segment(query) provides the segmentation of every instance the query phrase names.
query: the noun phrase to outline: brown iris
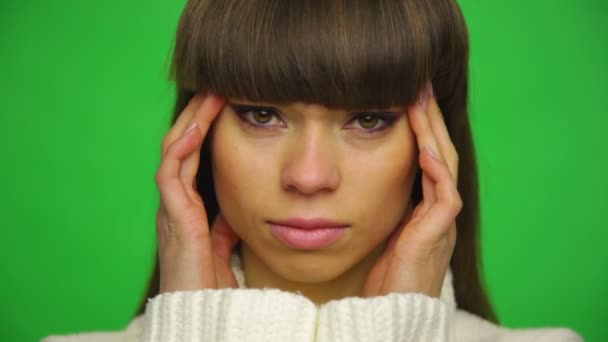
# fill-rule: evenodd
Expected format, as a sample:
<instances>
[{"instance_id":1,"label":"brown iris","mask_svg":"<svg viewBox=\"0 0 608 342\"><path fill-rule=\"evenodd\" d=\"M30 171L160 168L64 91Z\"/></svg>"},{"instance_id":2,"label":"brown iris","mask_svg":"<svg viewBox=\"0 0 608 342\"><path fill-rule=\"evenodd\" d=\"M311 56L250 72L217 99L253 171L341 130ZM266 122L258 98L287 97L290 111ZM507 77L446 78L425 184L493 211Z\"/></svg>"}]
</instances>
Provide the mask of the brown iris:
<instances>
[{"instance_id":1,"label":"brown iris","mask_svg":"<svg viewBox=\"0 0 608 342\"><path fill-rule=\"evenodd\" d=\"M362 127L368 129L374 128L377 124L379 119L377 116L370 115L366 115L359 118L358 120L361 126Z\"/></svg>"},{"instance_id":2,"label":"brown iris","mask_svg":"<svg viewBox=\"0 0 608 342\"><path fill-rule=\"evenodd\" d=\"M257 122L255 123L263 124L267 123L272 119L273 115L273 114L267 111L263 110L256 110L258 111L253 111L253 119Z\"/></svg>"}]
</instances>

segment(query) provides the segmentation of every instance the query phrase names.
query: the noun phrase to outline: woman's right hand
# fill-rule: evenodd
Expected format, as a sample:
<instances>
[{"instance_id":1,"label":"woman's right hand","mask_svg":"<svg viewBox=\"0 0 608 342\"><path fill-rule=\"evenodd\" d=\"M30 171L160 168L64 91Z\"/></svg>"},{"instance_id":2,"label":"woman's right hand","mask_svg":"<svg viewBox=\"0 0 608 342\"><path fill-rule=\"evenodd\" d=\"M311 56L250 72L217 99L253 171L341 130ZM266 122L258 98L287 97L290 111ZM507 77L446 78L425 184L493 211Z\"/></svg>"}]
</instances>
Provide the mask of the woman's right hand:
<instances>
[{"instance_id":1,"label":"woman's right hand","mask_svg":"<svg viewBox=\"0 0 608 342\"><path fill-rule=\"evenodd\" d=\"M162 141L162 161L155 177L156 183L160 191L160 202L156 219L156 225L159 243L158 247L160 275L160 293L213 288L238 287L235 277L230 267L230 260L232 251L238 241L238 237L219 213L210 231L203 201L196 188L196 175L198 171L201 147L209 128L224 106L224 99L212 94L195 94Z\"/></svg>"}]
</instances>

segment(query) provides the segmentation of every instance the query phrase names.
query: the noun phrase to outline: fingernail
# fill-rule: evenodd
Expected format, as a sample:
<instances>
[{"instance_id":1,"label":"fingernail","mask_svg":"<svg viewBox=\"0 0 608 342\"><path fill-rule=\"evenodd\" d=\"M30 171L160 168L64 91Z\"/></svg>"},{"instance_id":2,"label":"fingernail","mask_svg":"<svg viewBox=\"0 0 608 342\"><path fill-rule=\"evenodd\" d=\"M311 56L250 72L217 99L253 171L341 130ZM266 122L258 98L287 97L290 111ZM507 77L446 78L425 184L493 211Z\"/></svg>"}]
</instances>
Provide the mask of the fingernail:
<instances>
[{"instance_id":1,"label":"fingernail","mask_svg":"<svg viewBox=\"0 0 608 342\"><path fill-rule=\"evenodd\" d=\"M193 131L194 128L198 126L198 123L196 122L194 123L187 128L183 135L184 136L188 134L192 131Z\"/></svg>"},{"instance_id":2,"label":"fingernail","mask_svg":"<svg viewBox=\"0 0 608 342\"><path fill-rule=\"evenodd\" d=\"M423 109L426 113L428 110L428 97L425 96L424 100L421 103Z\"/></svg>"},{"instance_id":3,"label":"fingernail","mask_svg":"<svg viewBox=\"0 0 608 342\"><path fill-rule=\"evenodd\" d=\"M431 97L431 91L430 93L427 87L427 90L423 92L419 100L420 105L422 109L426 112L428 111L428 104Z\"/></svg>"},{"instance_id":4,"label":"fingernail","mask_svg":"<svg viewBox=\"0 0 608 342\"><path fill-rule=\"evenodd\" d=\"M438 154L431 148L429 144L425 144L425 148L427 151L435 160L440 161Z\"/></svg>"}]
</instances>

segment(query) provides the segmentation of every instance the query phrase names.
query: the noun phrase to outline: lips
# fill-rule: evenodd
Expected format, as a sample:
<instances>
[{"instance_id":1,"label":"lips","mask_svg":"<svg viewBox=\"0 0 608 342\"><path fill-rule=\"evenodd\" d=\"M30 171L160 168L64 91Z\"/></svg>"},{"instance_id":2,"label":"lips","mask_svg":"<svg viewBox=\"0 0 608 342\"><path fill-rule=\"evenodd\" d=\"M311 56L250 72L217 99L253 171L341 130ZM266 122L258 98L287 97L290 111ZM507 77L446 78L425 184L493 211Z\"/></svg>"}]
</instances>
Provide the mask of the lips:
<instances>
[{"instance_id":1,"label":"lips","mask_svg":"<svg viewBox=\"0 0 608 342\"><path fill-rule=\"evenodd\" d=\"M321 218L312 218L308 219L304 218L290 218L290 219L278 221L268 221L272 224L302 229L309 229L332 228L344 228L349 226L348 224L337 222L329 219Z\"/></svg>"},{"instance_id":2,"label":"lips","mask_svg":"<svg viewBox=\"0 0 608 342\"><path fill-rule=\"evenodd\" d=\"M349 226L348 224L335 221L323 218L291 218L286 220L268 221L271 232L277 239L293 248L304 250L311 250L320 249L328 246L337 241L344 233Z\"/></svg>"}]
</instances>

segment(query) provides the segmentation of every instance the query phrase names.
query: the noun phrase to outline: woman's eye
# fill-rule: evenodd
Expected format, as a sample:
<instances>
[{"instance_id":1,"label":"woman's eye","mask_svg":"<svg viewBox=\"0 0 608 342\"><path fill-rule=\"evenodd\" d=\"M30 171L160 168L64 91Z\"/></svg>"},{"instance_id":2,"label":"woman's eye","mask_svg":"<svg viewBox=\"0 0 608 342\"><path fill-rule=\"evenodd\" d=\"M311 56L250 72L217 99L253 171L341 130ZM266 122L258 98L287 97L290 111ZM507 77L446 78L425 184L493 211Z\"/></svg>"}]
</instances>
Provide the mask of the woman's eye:
<instances>
[{"instance_id":1,"label":"woman's eye","mask_svg":"<svg viewBox=\"0 0 608 342\"><path fill-rule=\"evenodd\" d=\"M374 129L380 120L381 119L376 116L370 115L365 115L365 116L358 118L357 121L359 122L360 126L366 129Z\"/></svg>"},{"instance_id":2,"label":"woman's eye","mask_svg":"<svg viewBox=\"0 0 608 342\"><path fill-rule=\"evenodd\" d=\"M248 124L257 127L263 127L282 126L282 122L277 112L274 108L268 107L264 107L241 105L234 105L233 107L234 111L238 114L240 118Z\"/></svg>"},{"instance_id":3,"label":"woman's eye","mask_svg":"<svg viewBox=\"0 0 608 342\"><path fill-rule=\"evenodd\" d=\"M249 112L256 123L263 124L269 123L272 119L274 115L270 113L267 111L252 111L250 112Z\"/></svg>"},{"instance_id":4,"label":"woman's eye","mask_svg":"<svg viewBox=\"0 0 608 342\"><path fill-rule=\"evenodd\" d=\"M396 115L393 113L362 113L355 116L351 122L356 130L357 129L364 131L364 133L373 133L382 131L388 128L393 124L396 119Z\"/></svg>"}]
</instances>

